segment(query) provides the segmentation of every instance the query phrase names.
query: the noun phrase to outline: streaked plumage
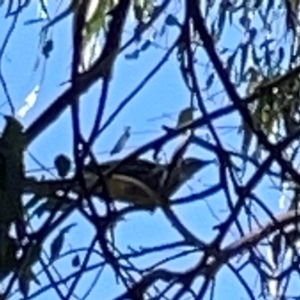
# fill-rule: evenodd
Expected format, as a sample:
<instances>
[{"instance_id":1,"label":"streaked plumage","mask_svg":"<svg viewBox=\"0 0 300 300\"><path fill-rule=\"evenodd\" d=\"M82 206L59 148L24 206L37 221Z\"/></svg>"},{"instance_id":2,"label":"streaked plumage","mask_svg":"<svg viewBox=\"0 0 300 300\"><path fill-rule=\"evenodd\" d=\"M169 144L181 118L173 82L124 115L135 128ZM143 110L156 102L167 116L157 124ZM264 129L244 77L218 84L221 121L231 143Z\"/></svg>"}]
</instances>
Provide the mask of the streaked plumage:
<instances>
[{"instance_id":1,"label":"streaked plumage","mask_svg":"<svg viewBox=\"0 0 300 300\"><path fill-rule=\"evenodd\" d=\"M84 175L86 179L86 187L90 190L92 195L103 196L103 188L97 174L104 175L110 198L114 200L125 202L143 207L143 208L152 210L162 205L188 180L198 171L213 161L205 161L194 158L186 158L181 161L181 164L173 169L170 168L171 164L159 164L143 159L139 159L119 167L109 175L105 176L108 170L119 165L120 161L116 160L110 161L102 164L96 165L91 164L85 167ZM47 191L52 192L58 189L71 188L72 191L78 192L80 189L79 185L69 180L59 181L47 181L39 182L31 182L27 187L27 192L39 193L42 194ZM162 179L166 177L167 172L171 172L168 177L169 179L166 183Z\"/></svg>"}]
</instances>

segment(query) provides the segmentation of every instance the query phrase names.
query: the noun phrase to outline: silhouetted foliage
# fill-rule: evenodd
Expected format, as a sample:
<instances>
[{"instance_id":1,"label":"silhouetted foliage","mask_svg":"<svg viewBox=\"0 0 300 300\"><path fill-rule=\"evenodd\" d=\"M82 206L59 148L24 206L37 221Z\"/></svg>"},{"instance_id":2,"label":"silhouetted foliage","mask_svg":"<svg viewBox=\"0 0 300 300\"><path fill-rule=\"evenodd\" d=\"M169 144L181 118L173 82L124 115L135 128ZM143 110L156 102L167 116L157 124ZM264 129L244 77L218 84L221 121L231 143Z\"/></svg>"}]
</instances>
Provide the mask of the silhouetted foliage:
<instances>
[{"instance_id":1,"label":"silhouetted foliage","mask_svg":"<svg viewBox=\"0 0 300 300\"><path fill-rule=\"evenodd\" d=\"M4 69L0 69L0 83L10 110L6 117L0 142L0 259L1 299L34 299L54 290L56 299L95 299L89 294L96 289L117 299L219 299L218 290L223 274L229 274L242 289L236 291L236 299L299 299L299 258L298 241L300 176L299 172L300 100L300 76L299 1L238 1L152 0L70 1L56 16L52 17L55 5L44 0L20 1L9 0L1 2L1 11L5 16L5 22L10 23L0 49L0 66L9 52L8 43L18 28L41 26L36 38L40 46L36 69L43 62L49 66L53 55L61 50L53 32L57 26L71 27L70 75L61 86L62 91L55 99L47 100L47 108L26 127L21 120L35 104L43 86L44 72L39 83L31 92L20 110L15 110L15 101L10 94L10 84ZM182 79L182 87L190 98L177 114L177 124L165 124L164 116L173 115L167 111L157 111L158 119L163 121L151 140L123 154L134 135L134 119L139 112L132 112L132 123L114 134L108 154L120 158L100 161L95 147L107 129L117 121L120 113L157 73L163 65L174 64ZM132 65L157 48L165 54L143 80L136 76L137 87L117 105L115 110L107 118L106 107L115 101L109 93L118 75L118 63L121 58ZM150 223L160 214L160 226L170 226L178 238L162 242L157 231L153 229L158 241L155 245L137 245L126 236L127 247L118 245L119 227L125 219L129 224L134 214L147 214ZM35 159L30 151L35 143L46 136L48 129L59 132L56 123L66 110L70 109L71 123L69 133L72 144L70 156L63 153L54 154L54 170ZM82 107L87 101L89 89L102 86L97 99L97 108L89 120L82 118ZM199 215L196 232L190 228L189 220L180 214L187 209ZM194 177L202 181L193 181L188 194L178 199L175 193ZM35 4L39 7L39 15L19 22L20 18ZM76 230L79 244L66 251L68 236ZM28 156L40 165L42 177L30 172ZM100 278L108 265L113 273L113 281L108 285ZM92 270L95 277L84 291L80 283ZM86 245L82 241L86 234L83 223L89 226L92 238ZM166 110L171 99L148 99L153 105L164 100ZM61 273L61 261L69 261L69 269ZM163 45L164 38L169 36L172 44ZM92 124L88 132L82 129L86 123ZM168 89L162 81L161 90ZM20 82L24 75L20 69ZM211 223L204 220L209 215Z\"/></svg>"}]
</instances>

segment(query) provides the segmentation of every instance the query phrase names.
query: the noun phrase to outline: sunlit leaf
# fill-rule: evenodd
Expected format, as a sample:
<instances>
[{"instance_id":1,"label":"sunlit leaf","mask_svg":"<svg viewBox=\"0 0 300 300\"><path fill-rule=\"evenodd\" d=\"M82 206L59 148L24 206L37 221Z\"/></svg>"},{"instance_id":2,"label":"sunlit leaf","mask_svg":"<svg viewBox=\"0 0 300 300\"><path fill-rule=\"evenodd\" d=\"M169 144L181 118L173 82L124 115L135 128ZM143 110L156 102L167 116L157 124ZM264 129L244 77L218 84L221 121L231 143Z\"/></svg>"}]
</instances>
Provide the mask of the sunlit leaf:
<instances>
[{"instance_id":1,"label":"sunlit leaf","mask_svg":"<svg viewBox=\"0 0 300 300\"><path fill-rule=\"evenodd\" d=\"M89 69L93 64L99 56L101 52L99 37L98 33L94 33L94 34L90 36L89 40L87 40L83 48L82 53L80 69L80 72L83 72Z\"/></svg>"},{"instance_id":2,"label":"sunlit leaf","mask_svg":"<svg viewBox=\"0 0 300 300\"><path fill-rule=\"evenodd\" d=\"M67 176L71 169L71 162L69 158L64 155L58 155L55 159L54 164L58 173L59 176L63 178Z\"/></svg>"},{"instance_id":3,"label":"sunlit leaf","mask_svg":"<svg viewBox=\"0 0 300 300\"><path fill-rule=\"evenodd\" d=\"M26 116L27 112L34 106L37 100L39 92L39 85L36 85L32 91L30 93L24 100L25 104L18 110L17 115L22 118Z\"/></svg>"}]
</instances>

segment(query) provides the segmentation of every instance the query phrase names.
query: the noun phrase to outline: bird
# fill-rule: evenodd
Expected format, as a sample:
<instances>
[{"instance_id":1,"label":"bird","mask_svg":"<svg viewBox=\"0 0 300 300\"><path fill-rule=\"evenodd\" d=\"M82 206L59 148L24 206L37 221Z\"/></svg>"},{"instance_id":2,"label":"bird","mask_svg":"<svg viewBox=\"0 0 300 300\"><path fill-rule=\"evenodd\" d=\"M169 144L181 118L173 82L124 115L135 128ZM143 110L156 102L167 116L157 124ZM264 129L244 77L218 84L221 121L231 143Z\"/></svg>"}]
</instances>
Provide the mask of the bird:
<instances>
[{"instance_id":1,"label":"bird","mask_svg":"<svg viewBox=\"0 0 300 300\"><path fill-rule=\"evenodd\" d=\"M212 162L212 160L201 160L197 158L190 157L181 160L173 167L172 163L166 164L162 164L143 159L137 159L128 163L124 163L120 160L112 160L102 163L90 163L85 166L83 172L85 180L85 185L91 196L95 196L105 198L102 179L104 179L107 190L109 194L109 200L124 202L144 209L153 211L156 208L168 203L170 197L176 193L182 185L201 169ZM79 183L75 183L71 180L44 180L37 182L29 181L25 191L35 193L52 192L65 189L75 192L80 192L81 189ZM111 175L107 172L112 169ZM166 177L169 180L165 181Z\"/></svg>"}]
</instances>

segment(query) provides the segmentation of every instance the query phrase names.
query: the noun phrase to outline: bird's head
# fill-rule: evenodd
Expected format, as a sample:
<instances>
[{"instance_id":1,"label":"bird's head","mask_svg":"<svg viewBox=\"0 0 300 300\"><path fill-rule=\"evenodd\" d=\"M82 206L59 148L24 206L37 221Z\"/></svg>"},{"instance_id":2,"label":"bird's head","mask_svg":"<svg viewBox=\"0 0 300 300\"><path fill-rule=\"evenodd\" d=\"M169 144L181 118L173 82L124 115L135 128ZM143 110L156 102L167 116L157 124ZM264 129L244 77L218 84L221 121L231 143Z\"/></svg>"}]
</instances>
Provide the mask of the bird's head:
<instances>
[{"instance_id":1,"label":"bird's head","mask_svg":"<svg viewBox=\"0 0 300 300\"><path fill-rule=\"evenodd\" d=\"M213 160L202 160L197 158L191 157L182 160L179 164L175 170L173 170L166 188L165 194L169 197L175 193L178 189L194 175L204 167L213 162Z\"/></svg>"},{"instance_id":2,"label":"bird's head","mask_svg":"<svg viewBox=\"0 0 300 300\"><path fill-rule=\"evenodd\" d=\"M183 180L187 180L190 178L201 169L209 164L213 162L213 160L202 160L197 158L191 157L190 157L183 160L181 165L180 167L180 171L181 169L180 175Z\"/></svg>"}]
</instances>

